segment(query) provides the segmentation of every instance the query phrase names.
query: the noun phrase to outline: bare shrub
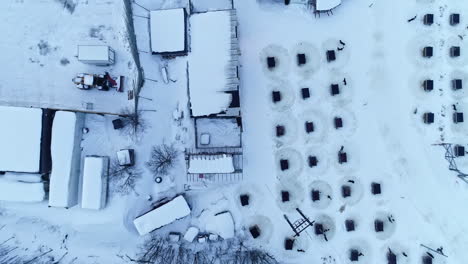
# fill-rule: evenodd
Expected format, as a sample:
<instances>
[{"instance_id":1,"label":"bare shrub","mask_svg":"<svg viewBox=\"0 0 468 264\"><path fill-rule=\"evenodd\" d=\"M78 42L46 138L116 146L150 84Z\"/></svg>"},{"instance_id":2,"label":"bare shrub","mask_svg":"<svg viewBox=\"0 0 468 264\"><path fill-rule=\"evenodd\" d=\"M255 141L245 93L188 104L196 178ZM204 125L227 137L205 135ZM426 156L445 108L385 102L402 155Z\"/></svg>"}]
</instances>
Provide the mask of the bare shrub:
<instances>
[{"instance_id":1,"label":"bare shrub","mask_svg":"<svg viewBox=\"0 0 468 264\"><path fill-rule=\"evenodd\" d=\"M151 151L149 161L145 163L149 169L153 174L155 176L162 176L168 174L169 170L173 168L176 161L179 153L176 148L172 145L162 144L163 145L153 146Z\"/></svg>"},{"instance_id":2,"label":"bare shrub","mask_svg":"<svg viewBox=\"0 0 468 264\"><path fill-rule=\"evenodd\" d=\"M110 180L115 192L125 195L129 194L132 191L134 191L136 183L142 176L142 171L138 168L134 166L121 166L117 159L112 159L110 163L109 172Z\"/></svg>"},{"instance_id":3,"label":"bare shrub","mask_svg":"<svg viewBox=\"0 0 468 264\"><path fill-rule=\"evenodd\" d=\"M137 139L139 135L145 132L147 128L147 124L146 122L142 117L142 111L140 111L127 107L122 110L120 115L122 118L123 123L124 127L122 128L122 132L127 135L134 139Z\"/></svg>"}]
</instances>

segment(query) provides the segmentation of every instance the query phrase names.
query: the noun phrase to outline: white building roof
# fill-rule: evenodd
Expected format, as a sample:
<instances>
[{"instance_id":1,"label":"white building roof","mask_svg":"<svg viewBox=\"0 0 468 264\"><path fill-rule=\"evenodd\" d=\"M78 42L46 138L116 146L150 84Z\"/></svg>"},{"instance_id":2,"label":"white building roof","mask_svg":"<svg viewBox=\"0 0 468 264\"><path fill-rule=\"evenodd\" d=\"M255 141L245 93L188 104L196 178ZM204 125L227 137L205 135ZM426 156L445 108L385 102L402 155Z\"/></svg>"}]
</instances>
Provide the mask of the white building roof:
<instances>
[{"instance_id":1,"label":"white building roof","mask_svg":"<svg viewBox=\"0 0 468 264\"><path fill-rule=\"evenodd\" d=\"M316 10L319 11L325 11L330 10L336 7L341 4L342 1L340 0L316 0Z\"/></svg>"},{"instance_id":2,"label":"white building roof","mask_svg":"<svg viewBox=\"0 0 468 264\"><path fill-rule=\"evenodd\" d=\"M41 143L42 119L42 110L33 108L24 108L0 106L0 122L1 126L0 133L0 171L29 172L39 172L40 165Z\"/></svg>"},{"instance_id":3,"label":"white building roof","mask_svg":"<svg viewBox=\"0 0 468 264\"><path fill-rule=\"evenodd\" d=\"M52 170L50 178L49 201L49 206L62 207L70 207L77 203L77 197L80 159L81 159L79 149L81 138L81 128L78 124L78 113L58 111L55 115L52 128L51 152L52 160Z\"/></svg>"},{"instance_id":4,"label":"white building roof","mask_svg":"<svg viewBox=\"0 0 468 264\"><path fill-rule=\"evenodd\" d=\"M107 194L108 172L108 167L109 161L108 157L85 157L84 162L83 177L82 198L81 207L87 209L91 209L98 210L104 208L106 203Z\"/></svg>"},{"instance_id":5,"label":"white building roof","mask_svg":"<svg viewBox=\"0 0 468 264\"><path fill-rule=\"evenodd\" d=\"M139 217L134 220L134 224L137 230L140 235L144 235L149 233L154 230L162 227L187 216L190 214L191 210L183 196L178 196L166 204L165 204Z\"/></svg>"},{"instance_id":6,"label":"white building roof","mask_svg":"<svg viewBox=\"0 0 468 264\"><path fill-rule=\"evenodd\" d=\"M188 172L191 173L233 173L235 170L233 162L233 156L226 154L222 154L220 155L191 155L189 161L189 165Z\"/></svg>"},{"instance_id":7,"label":"white building roof","mask_svg":"<svg viewBox=\"0 0 468 264\"><path fill-rule=\"evenodd\" d=\"M109 46L103 45L79 45L78 48L78 60L85 61L109 61L110 51Z\"/></svg>"},{"instance_id":8,"label":"white building roof","mask_svg":"<svg viewBox=\"0 0 468 264\"><path fill-rule=\"evenodd\" d=\"M2 178L0 178L0 200L4 201L25 202L40 202L44 200L45 196L44 184L41 182L32 183L15 181Z\"/></svg>"},{"instance_id":9,"label":"white building roof","mask_svg":"<svg viewBox=\"0 0 468 264\"><path fill-rule=\"evenodd\" d=\"M191 51L189 55L189 91L192 114L194 116L202 116L216 114L226 110L232 101L231 95L223 92L227 90L234 90L230 87L233 80L230 80L232 73L235 69L231 68L232 64L232 36L233 32L231 16L231 11L219 11L194 14L190 17L191 47Z\"/></svg>"},{"instance_id":10,"label":"white building roof","mask_svg":"<svg viewBox=\"0 0 468 264\"><path fill-rule=\"evenodd\" d=\"M185 10L181 8L179 9L158 10L150 12L150 20L151 48L153 53L174 52L178 52L186 50L186 42L185 38L186 34Z\"/></svg>"}]
</instances>

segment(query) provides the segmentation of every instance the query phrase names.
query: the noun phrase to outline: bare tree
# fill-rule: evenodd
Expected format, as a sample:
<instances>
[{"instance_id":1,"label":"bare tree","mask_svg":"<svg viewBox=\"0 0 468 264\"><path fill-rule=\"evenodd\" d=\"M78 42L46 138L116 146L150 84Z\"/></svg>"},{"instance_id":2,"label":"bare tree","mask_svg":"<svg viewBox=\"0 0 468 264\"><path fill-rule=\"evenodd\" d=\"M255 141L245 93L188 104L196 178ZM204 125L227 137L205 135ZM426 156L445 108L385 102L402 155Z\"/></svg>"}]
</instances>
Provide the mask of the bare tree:
<instances>
[{"instance_id":1,"label":"bare tree","mask_svg":"<svg viewBox=\"0 0 468 264\"><path fill-rule=\"evenodd\" d=\"M177 159L179 153L176 148L172 145L162 144L163 145L153 146L151 151L149 161L145 163L149 169L153 174L155 176L160 176L167 175L169 171L174 165Z\"/></svg>"},{"instance_id":2,"label":"bare tree","mask_svg":"<svg viewBox=\"0 0 468 264\"><path fill-rule=\"evenodd\" d=\"M241 240L237 239L226 240L201 244L197 243L170 243L167 239L154 235L145 241L136 260L128 258L133 262L139 263L164 264L243 264L278 264L278 262L268 253L258 249L250 248L244 245Z\"/></svg>"},{"instance_id":3,"label":"bare tree","mask_svg":"<svg viewBox=\"0 0 468 264\"><path fill-rule=\"evenodd\" d=\"M138 110L127 107L122 110L120 115L122 118L123 123L124 127L122 128L122 132L127 135L134 139L136 139L140 134L144 133L147 128L147 124L146 122L142 117L142 111L138 111Z\"/></svg>"},{"instance_id":4,"label":"bare tree","mask_svg":"<svg viewBox=\"0 0 468 264\"><path fill-rule=\"evenodd\" d=\"M128 194L135 189L136 182L141 178L142 174L141 170L134 166L121 166L117 159L112 159L110 163L109 171L110 181L114 188L115 192L125 195Z\"/></svg>"}]
</instances>

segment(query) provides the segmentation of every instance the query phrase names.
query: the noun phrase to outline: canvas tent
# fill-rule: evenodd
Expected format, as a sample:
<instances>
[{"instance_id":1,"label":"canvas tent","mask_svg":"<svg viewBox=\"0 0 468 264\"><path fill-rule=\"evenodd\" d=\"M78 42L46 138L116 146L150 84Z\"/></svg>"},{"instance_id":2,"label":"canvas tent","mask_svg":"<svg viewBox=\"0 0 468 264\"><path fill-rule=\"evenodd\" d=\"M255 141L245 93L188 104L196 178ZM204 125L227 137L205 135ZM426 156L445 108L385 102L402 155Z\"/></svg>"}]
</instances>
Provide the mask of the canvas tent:
<instances>
[{"instance_id":1,"label":"canvas tent","mask_svg":"<svg viewBox=\"0 0 468 264\"><path fill-rule=\"evenodd\" d=\"M53 121L51 149L52 157L52 171L50 177L49 202L49 206L58 207L63 207L68 208L77 204L78 196L78 189L80 169L81 154L81 150L80 146L82 134L82 130L84 119L84 114L71 112L57 111Z\"/></svg>"},{"instance_id":2,"label":"canvas tent","mask_svg":"<svg viewBox=\"0 0 468 264\"><path fill-rule=\"evenodd\" d=\"M155 230L187 216L191 213L191 210L183 196L179 195L172 200L138 217L134 220L134 224L137 230L140 235L144 235L149 233Z\"/></svg>"},{"instance_id":3,"label":"canvas tent","mask_svg":"<svg viewBox=\"0 0 468 264\"><path fill-rule=\"evenodd\" d=\"M108 179L108 175L109 157L97 157L89 156L84 159L83 179L81 207L85 209L90 209L99 210L104 208L106 204L107 194Z\"/></svg>"},{"instance_id":4,"label":"canvas tent","mask_svg":"<svg viewBox=\"0 0 468 264\"><path fill-rule=\"evenodd\" d=\"M219 11L194 14L190 17L191 49L188 62L189 94L191 114L194 117L209 116L222 114L228 116L236 116L240 115L238 97L239 99L238 89L239 81L237 73L238 59L239 51L237 37L237 28L235 12L231 10Z\"/></svg>"},{"instance_id":5,"label":"canvas tent","mask_svg":"<svg viewBox=\"0 0 468 264\"><path fill-rule=\"evenodd\" d=\"M151 50L153 54L174 55L179 55L186 54L187 50L186 23L187 16L184 8L180 8L176 9L173 9L150 11L150 32Z\"/></svg>"}]
</instances>

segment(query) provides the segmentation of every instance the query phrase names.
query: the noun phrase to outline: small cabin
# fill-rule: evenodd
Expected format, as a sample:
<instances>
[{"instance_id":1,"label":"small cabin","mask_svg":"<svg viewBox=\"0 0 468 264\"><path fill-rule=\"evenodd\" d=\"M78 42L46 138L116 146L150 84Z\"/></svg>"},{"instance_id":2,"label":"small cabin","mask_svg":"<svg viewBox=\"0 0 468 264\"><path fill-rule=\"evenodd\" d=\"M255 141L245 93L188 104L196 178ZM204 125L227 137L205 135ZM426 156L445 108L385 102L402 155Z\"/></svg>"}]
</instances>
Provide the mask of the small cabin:
<instances>
[{"instance_id":1,"label":"small cabin","mask_svg":"<svg viewBox=\"0 0 468 264\"><path fill-rule=\"evenodd\" d=\"M451 83L452 85L452 89L455 90L459 90L463 88L463 81L460 79L453 79Z\"/></svg>"},{"instance_id":2,"label":"small cabin","mask_svg":"<svg viewBox=\"0 0 468 264\"><path fill-rule=\"evenodd\" d=\"M285 159L281 159L280 162L280 168L283 172L284 171L289 169L289 161Z\"/></svg>"},{"instance_id":3,"label":"small cabin","mask_svg":"<svg viewBox=\"0 0 468 264\"><path fill-rule=\"evenodd\" d=\"M455 147L454 145L454 155L457 157L465 156L465 147L460 145L456 145Z\"/></svg>"},{"instance_id":4,"label":"small cabin","mask_svg":"<svg viewBox=\"0 0 468 264\"><path fill-rule=\"evenodd\" d=\"M78 60L83 63L101 66L106 66L114 64L115 60L115 51L110 47L106 45L78 45Z\"/></svg>"},{"instance_id":5,"label":"small cabin","mask_svg":"<svg viewBox=\"0 0 468 264\"><path fill-rule=\"evenodd\" d=\"M340 92L340 88L338 84L331 84L330 87L331 95L334 96L339 94Z\"/></svg>"},{"instance_id":6,"label":"small cabin","mask_svg":"<svg viewBox=\"0 0 468 264\"><path fill-rule=\"evenodd\" d=\"M267 67L270 69L272 69L276 67L276 58L274 57L267 57Z\"/></svg>"},{"instance_id":7,"label":"small cabin","mask_svg":"<svg viewBox=\"0 0 468 264\"><path fill-rule=\"evenodd\" d=\"M135 162L135 158L134 149L123 149L117 152L117 159L120 166L133 166Z\"/></svg>"},{"instance_id":8,"label":"small cabin","mask_svg":"<svg viewBox=\"0 0 468 264\"><path fill-rule=\"evenodd\" d=\"M384 222L378 219L374 221L374 226L375 232L383 232L384 230Z\"/></svg>"},{"instance_id":9,"label":"small cabin","mask_svg":"<svg viewBox=\"0 0 468 264\"><path fill-rule=\"evenodd\" d=\"M320 199L320 191L316 190L312 190L311 196L312 194L312 200L313 202L321 200Z\"/></svg>"},{"instance_id":10,"label":"small cabin","mask_svg":"<svg viewBox=\"0 0 468 264\"><path fill-rule=\"evenodd\" d=\"M459 24L460 22L460 14L456 13L452 13L450 16L450 25L454 26Z\"/></svg>"},{"instance_id":11,"label":"small cabin","mask_svg":"<svg viewBox=\"0 0 468 264\"><path fill-rule=\"evenodd\" d=\"M302 88L301 91L301 95L304 100L310 98L310 93L309 88Z\"/></svg>"},{"instance_id":12,"label":"small cabin","mask_svg":"<svg viewBox=\"0 0 468 264\"><path fill-rule=\"evenodd\" d=\"M334 50L327 50L326 53L327 62L332 62L336 60L336 55Z\"/></svg>"},{"instance_id":13,"label":"small cabin","mask_svg":"<svg viewBox=\"0 0 468 264\"><path fill-rule=\"evenodd\" d=\"M450 49L450 57L459 57L461 54L461 50L459 46L452 46Z\"/></svg>"},{"instance_id":14,"label":"small cabin","mask_svg":"<svg viewBox=\"0 0 468 264\"><path fill-rule=\"evenodd\" d=\"M422 257L422 264L433 264L433 257L429 256L430 255L426 255Z\"/></svg>"},{"instance_id":15,"label":"small cabin","mask_svg":"<svg viewBox=\"0 0 468 264\"><path fill-rule=\"evenodd\" d=\"M289 202L290 200L290 195L288 191L281 191L281 198L282 202Z\"/></svg>"},{"instance_id":16,"label":"small cabin","mask_svg":"<svg viewBox=\"0 0 468 264\"><path fill-rule=\"evenodd\" d=\"M341 189L342 197L345 198L350 197L352 192L351 189L352 188L348 185L343 185Z\"/></svg>"},{"instance_id":17,"label":"small cabin","mask_svg":"<svg viewBox=\"0 0 468 264\"><path fill-rule=\"evenodd\" d=\"M387 264L397 264L397 256L389 249L388 253L387 254Z\"/></svg>"},{"instance_id":18,"label":"small cabin","mask_svg":"<svg viewBox=\"0 0 468 264\"><path fill-rule=\"evenodd\" d=\"M241 206L245 206L249 205L250 199L249 195L245 194L241 194L243 195L240 195L240 200Z\"/></svg>"},{"instance_id":19,"label":"small cabin","mask_svg":"<svg viewBox=\"0 0 468 264\"><path fill-rule=\"evenodd\" d=\"M316 223L314 226L314 230L316 235L323 235L324 233L324 229L323 224L319 223Z\"/></svg>"},{"instance_id":20,"label":"small cabin","mask_svg":"<svg viewBox=\"0 0 468 264\"><path fill-rule=\"evenodd\" d=\"M341 150L338 154L338 160L339 164L346 163L348 159L347 157L347 153L342 151Z\"/></svg>"},{"instance_id":21,"label":"small cabin","mask_svg":"<svg viewBox=\"0 0 468 264\"><path fill-rule=\"evenodd\" d=\"M345 221L345 227L347 232L355 231L355 225L354 220L348 219L346 220Z\"/></svg>"},{"instance_id":22,"label":"small cabin","mask_svg":"<svg viewBox=\"0 0 468 264\"><path fill-rule=\"evenodd\" d=\"M428 25L429 26L433 24L434 22L434 15L432 14L425 14L423 18L423 21L424 25Z\"/></svg>"},{"instance_id":23,"label":"small cabin","mask_svg":"<svg viewBox=\"0 0 468 264\"><path fill-rule=\"evenodd\" d=\"M258 238L261 234L260 232L260 228L256 225L252 226L249 229L250 234L251 234L254 239Z\"/></svg>"},{"instance_id":24,"label":"small cabin","mask_svg":"<svg viewBox=\"0 0 468 264\"><path fill-rule=\"evenodd\" d=\"M351 249L350 252L350 254L349 259L354 262L360 261L359 260L359 256L362 255L359 251L355 249Z\"/></svg>"},{"instance_id":25,"label":"small cabin","mask_svg":"<svg viewBox=\"0 0 468 264\"><path fill-rule=\"evenodd\" d=\"M306 64L306 58L305 54L301 53L299 54L297 54L297 64L298 66L302 66L302 65Z\"/></svg>"},{"instance_id":26,"label":"small cabin","mask_svg":"<svg viewBox=\"0 0 468 264\"><path fill-rule=\"evenodd\" d=\"M282 125L277 125L276 128L276 135L277 137L281 137L285 135L286 134L286 130L284 126Z\"/></svg>"},{"instance_id":27,"label":"small cabin","mask_svg":"<svg viewBox=\"0 0 468 264\"><path fill-rule=\"evenodd\" d=\"M431 112L427 112L423 114L423 119L424 123L429 124L435 123L434 122L434 113Z\"/></svg>"},{"instance_id":28,"label":"small cabin","mask_svg":"<svg viewBox=\"0 0 468 264\"><path fill-rule=\"evenodd\" d=\"M373 195L376 195L381 194L381 185L378 183L373 182L371 185L371 191Z\"/></svg>"},{"instance_id":29,"label":"small cabin","mask_svg":"<svg viewBox=\"0 0 468 264\"><path fill-rule=\"evenodd\" d=\"M423 86L422 84L424 91L429 92L433 90L434 86L434 81L430 79L428 79L423 81Z\"/></svg>"},{"instance_id":30,"label":"small cabin","mask_svg":"<svg viewBox=\"0 0 468 264\"><path fill-rule=\"evenodd\" d=\"M456 123L460 123L464 122L464 116L462 112L455 112L453 115L453 122Z\"/></svg>"},{"instance_id":31,"label":"small cabin","mask_svg":"<svg viewBox=\"0 0 468 264\"><path fill-rule=\"evenodd\" d=\"M294 239L288 238L286 238L284 244L285 250L292 250L294 245Z\"/></svg>"},{"instance_id":32,"label":"small cabin","mask_svg":"<svg viewBox=\"0 0 468 264\"><path fill-rule=\"evenodd\" d=\"M343 121L341 117L334 117L334 125L335 129L338 129L343 127Z\"/></svg>"},{"instance_id":33,"label":"small cabin","mask_svg":"<svg viewBox=\"0 0 468 264\"><path fill-rule=\"evenodd\" d=\"M308 163L309 167L316 167L318 164L318 160L316 156L308 156Z\"/></svg>"},{"instance_id":34,"label":"small cabin","mask_svg":"<svg viewBox=\"0 0 468 264\"><path fill-rule=\"evenodd\" d=\"M422 52L422 56L426 58L431 58L433 55L433 47L429 46L427 46L423 48Z\"/></svg>"}]
</instances>

